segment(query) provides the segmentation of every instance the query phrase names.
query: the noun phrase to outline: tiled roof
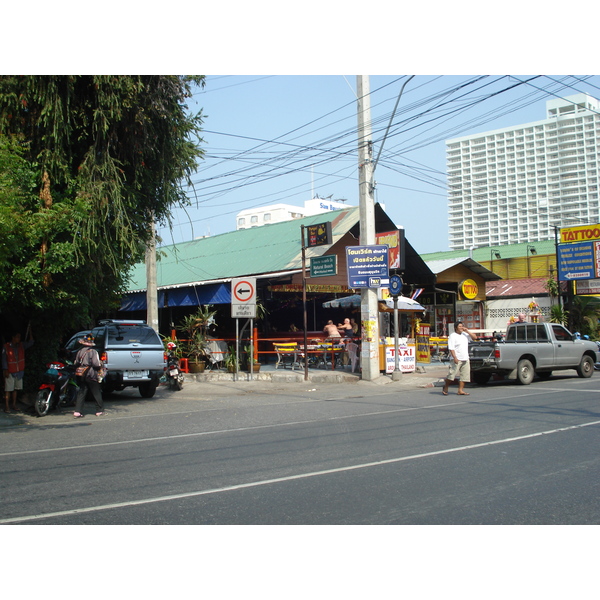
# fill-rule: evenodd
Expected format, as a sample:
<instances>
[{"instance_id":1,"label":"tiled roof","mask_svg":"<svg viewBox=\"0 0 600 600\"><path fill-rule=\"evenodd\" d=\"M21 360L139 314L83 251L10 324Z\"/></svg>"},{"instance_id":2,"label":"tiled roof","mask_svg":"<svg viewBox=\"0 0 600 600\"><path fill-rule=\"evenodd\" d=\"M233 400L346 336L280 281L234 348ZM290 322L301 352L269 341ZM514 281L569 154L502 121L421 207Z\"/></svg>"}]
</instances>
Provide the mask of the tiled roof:
<instances>
[{"instance_id":1,"label":"tiled roof","mask_svg":"<svg viewBox=\"0 0 600 600\"><path fill-rule=\"evenodd\" d=\"M486 282L486 295L487 299L504 297L525 296L534 296L539 297L548 295L547 290L543 287L548 278L527 278L523 279L519 279L492 281Z\"/></svg>"}]
</instances>

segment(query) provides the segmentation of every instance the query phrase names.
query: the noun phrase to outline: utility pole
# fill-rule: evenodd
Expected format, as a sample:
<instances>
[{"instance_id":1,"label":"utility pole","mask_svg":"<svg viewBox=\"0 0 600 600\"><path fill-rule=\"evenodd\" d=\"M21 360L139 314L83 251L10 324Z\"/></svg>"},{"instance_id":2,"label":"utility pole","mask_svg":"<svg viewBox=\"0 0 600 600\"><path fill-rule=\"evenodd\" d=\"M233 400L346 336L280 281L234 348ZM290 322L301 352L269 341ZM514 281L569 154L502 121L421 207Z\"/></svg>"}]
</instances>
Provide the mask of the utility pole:
<instances>
[{"instance_id":1,"label":"utility pole","mask_svg":"<svg viewBox=\"0 0 600 600\"><path fill-rule=\"evenodd\" d=\"M370 96L369 76L358 76L357 77L358 123L359 195L360 245L375 245L375 231L373 165L373 145L371 137ZM377 289L373 288L361 288L361 315L362 335L361 356L362 378L371 381L379 377L379 317L378 312Z\"/></svg>"},{"instance_id":2,"label":"utility pole","mask_svg":"<svg viewBox=\"0 0 600 600\"><path fill-rule=\"evenodd\" d=\"M145 259L146 268L147 288L146 301L147 299L147 322L157 333L159 329L158 310L157 285L156 264L156 235L153 214L152 214L149 221L150 233L150 239L146 248Z\"/></svg>"}]
</instances>

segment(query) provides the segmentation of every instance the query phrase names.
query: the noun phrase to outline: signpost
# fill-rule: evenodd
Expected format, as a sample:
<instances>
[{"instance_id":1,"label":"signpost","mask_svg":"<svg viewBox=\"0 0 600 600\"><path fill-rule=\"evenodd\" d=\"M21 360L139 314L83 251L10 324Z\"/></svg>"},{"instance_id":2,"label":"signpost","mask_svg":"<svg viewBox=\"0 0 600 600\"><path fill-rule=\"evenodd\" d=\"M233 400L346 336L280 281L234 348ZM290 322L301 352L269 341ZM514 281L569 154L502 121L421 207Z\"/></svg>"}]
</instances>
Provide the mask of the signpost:
<instances>
[{"instance_id":1,"label":"signpost","mask_svg":"<svg viewBox=\"0 0 600 600\"><path fill-rule=\"evenodd\" d=\"M251 381L253 376L253 364L252 359L254 354L253 341L253 320L256 316L256 278L236 278L231 280L231 296L232 318L236 318L236 358L237 356L235 375L236 381L238 377L239 363L239 323L238 319L244 318L250 319L250 335L249 376Z\"/></svg>"},{"instance_id":2,"label":"signpost","mask_svg":"<svg viewBox=\"0 0 600 600\"><path fill-rule=\"evenodd\" d=\"M393 298L394 310L394 370L392 374L392 380L396 381L400 379L402 374L399 367L399 347L398 324L398 296L400 295L403 283L401 277L397 275L393 275L390 277L389 290Z\"/></svg>"}]
</instances>

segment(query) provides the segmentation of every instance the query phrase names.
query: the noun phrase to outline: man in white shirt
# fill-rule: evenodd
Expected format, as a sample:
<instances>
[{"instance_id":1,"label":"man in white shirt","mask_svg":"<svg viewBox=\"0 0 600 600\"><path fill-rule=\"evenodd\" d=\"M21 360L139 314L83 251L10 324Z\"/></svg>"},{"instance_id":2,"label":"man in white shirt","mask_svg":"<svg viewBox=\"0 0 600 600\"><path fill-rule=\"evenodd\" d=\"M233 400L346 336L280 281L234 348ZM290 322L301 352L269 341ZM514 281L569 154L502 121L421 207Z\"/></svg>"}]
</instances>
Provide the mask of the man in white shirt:
<instances>
[{"instance_id":1,"label":"man in white shirt","mask_svg":"<svg viewBox=\"0 0 600 600\"><path fill-rule=\"evenodd\" d=\"M478 338L468 330L461 321L457 321L454 325L455 331L448 337L448 347L451 358L448 375L446 376L442 394L448 395L448 387L455 379L459 374L459 380L458 395L470 395L464 389L465 382L470 382L470 366L468 350L468 346L470 339L475 340Z\"/></svg>"}]
</instances>

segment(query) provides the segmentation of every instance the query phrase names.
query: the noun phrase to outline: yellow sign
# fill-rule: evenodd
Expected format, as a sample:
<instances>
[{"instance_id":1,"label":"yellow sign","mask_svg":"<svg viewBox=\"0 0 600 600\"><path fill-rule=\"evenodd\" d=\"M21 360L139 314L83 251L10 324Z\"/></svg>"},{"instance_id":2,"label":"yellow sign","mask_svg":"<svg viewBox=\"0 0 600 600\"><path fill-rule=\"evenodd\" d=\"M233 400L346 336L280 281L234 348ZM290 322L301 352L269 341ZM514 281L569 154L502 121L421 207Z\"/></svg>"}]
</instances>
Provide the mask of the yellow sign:
<instances>
[{"instance_id":1,"label":"yellow sign","mask_svg":"<svg viewBox=\"0 0 600 600\"><path fill-rule=\"evenodd\" d=\"M594 225L586 225L573 227L563 228L560 229L560 243L582 242L583 241L596 240L600 239L600 224Z\"/></svg>"},{"instance_id":2,"label":"yellow sign","mask_svg":"<svg viewBox=\"0 0 600 600\"><path fill-rule=\"evenodd\" d=\"M478 293L478 285L473 279L467 279L462 282L460 287L462 295L467 299L471 300L477 297Z\"/></svg>"}]
</instances>

